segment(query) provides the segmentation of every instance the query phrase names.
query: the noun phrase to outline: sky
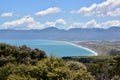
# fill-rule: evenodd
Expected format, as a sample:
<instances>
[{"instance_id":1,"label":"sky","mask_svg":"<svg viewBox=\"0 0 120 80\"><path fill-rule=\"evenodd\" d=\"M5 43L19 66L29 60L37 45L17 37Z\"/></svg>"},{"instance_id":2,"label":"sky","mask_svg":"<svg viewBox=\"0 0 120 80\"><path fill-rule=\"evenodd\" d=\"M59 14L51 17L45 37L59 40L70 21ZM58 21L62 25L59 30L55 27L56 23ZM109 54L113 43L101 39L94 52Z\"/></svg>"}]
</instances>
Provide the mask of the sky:
<instances>
[{"instance_id":1,"label":"sky","mask_svg":"<svg viewBox=\"0 0 120 80\"><path fill-rule=\"evenodd\" d=\"M0 0L0 29L11 29L22 30L39 29L43 29L49 27L55 27L61 29L81 28L105 28L105 29L109 28L113 26L117 26L120 27L120 0Z\"/></svg>"}]
</instances>

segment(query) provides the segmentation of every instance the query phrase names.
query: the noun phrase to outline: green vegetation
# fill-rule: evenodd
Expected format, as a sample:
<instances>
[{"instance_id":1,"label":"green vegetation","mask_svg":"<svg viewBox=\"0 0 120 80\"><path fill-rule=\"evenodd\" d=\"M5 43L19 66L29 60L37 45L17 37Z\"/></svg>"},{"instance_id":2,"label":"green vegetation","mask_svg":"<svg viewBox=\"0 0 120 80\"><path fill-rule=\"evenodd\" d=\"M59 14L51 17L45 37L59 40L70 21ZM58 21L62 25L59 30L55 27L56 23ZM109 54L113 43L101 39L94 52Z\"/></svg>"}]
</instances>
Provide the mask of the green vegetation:
<instances>
[{"instance_id":1,"label":"green vegetation","mask_svg":"<svg viewBox=\"0 0 120 80\"><path fill-rule=\"evenodd\" d=\"M19 47L13 46L6 44L0 44L0 80L94 80L94 77L90 74L92 73L88 72L86 66L84 64L77 62L70 61L69 63L67 60L67 62L60 58L56 58L53 56L47 57L44 51L42 51L38 49L33 49L33 50L24 45Z\"/></svg>"},{"instance_id":2,"label":"green vegetation","mask_svg":"<svg viewBox=\"0 0 120 80\"><path fill-rule=\"evenodd\" d=\"M119 80L120 78L120 54L119 52L117 56L98 56L84 57L63 57L63 60L68 61L74 61L81 62L85 65L86 65L88 71L92 73L93 76L94 74L95 80Z\"/></svg>"},{"instance_id":3,"label":"green vegetation","mask_svg":"<svg viewBox=\"0 0 120 80\"><path fill-rule=\"evenodd\" d=\"M44 51L40 50L36 48L33 50L29 48L25 45L19 47L13 46L6 44L0 44L0 67L1 67L6 64L12 62L10 63L14 63L15 65L15 63L22 64L35 64L36 62L37 61L43 59L47 57Z\"/></svg>"},{"instance_id":4,"label":"green vegetation","mask_svg":"<svg viewBox=\"0 0 120 80\"><path fill-rule=\"evenodd\" d=\"M116 56L100 56L82 57L69 57L57 58L53 56L47 57L44 51L37 49L31 49L28 47L24 45L19 47L13 46L6 44L0 44L0 80L120 80L120 53L118 52Z\"/></svg>"},{"instance_id":5,"label":"green vegetation","mask_svg":"<svg viewBox=\"0 0 120 80\"><path fill-rule=\"evenodd\" d=\"M62 57L63 59L67 61L72 61L70 60L74 61L81 62L85 64L90 63L104 62L105 61L110 59L111 58L113 57L111 56L75 56L71 57Z\"/></svg>"}]
</instances>

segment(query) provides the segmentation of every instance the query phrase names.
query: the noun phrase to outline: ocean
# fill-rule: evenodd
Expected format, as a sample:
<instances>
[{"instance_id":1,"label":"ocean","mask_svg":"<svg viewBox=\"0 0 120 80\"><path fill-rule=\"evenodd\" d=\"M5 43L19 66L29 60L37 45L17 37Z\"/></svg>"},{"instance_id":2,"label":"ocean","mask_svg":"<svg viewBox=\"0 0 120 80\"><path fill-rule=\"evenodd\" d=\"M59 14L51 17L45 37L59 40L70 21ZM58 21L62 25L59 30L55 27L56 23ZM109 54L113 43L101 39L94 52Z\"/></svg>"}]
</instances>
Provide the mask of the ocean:
<instances>
[{"instance_id":1,"label":"ocean","mask_svg":"<svg viewBox=\"0 0 120 80\"><path fill-rule=\"evenodd\" d=\"M26 45L29 47L33 49L35 48L39 48L41 50L45 51L48 56L53 55L57 57L61 57L74 56L94 56L96 55L92 52L84 48L73 45L67 42L61 41L47 40L0 40L0 43L5 43L17 46Z\"/></svg>"}]
</instances>

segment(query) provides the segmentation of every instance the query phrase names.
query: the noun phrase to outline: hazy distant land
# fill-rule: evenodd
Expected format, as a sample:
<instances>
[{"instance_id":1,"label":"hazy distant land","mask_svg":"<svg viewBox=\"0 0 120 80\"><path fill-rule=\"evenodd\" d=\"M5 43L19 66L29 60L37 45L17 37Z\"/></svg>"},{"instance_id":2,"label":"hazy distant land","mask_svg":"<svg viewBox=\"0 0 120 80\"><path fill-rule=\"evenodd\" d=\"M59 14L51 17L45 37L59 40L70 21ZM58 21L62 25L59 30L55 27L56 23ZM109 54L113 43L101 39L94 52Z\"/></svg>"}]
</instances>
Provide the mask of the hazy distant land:
<instances>
[{"instance_id":1,"label":"hazy distant land","mask_svg":"<svg viewBox=\"0 0 120 80\"><path fill-rule=\"evenodd\" d=\"M41 30L22 30L6 29L0 30L0 39L8 39L8 40L12 39L12 40L16 39L20 39L24 40L25 39L30 39L28 40L32 39L33 41L33 39L44 40L59 40L74 41L83 41L90 40L88 41L97 40L107 40L105 41L114 40L120 40L120 27L112 27L107 29L95 28L73 28L68 30L60 29L53 27L48 27L50 28L46 28Z\"/></svg>"},{"instance_id":2,"label":"hazy distant land","mask_svg":"<svg viewBox=\"0 0 120 80\"><path fill-rule=\"evenodd\" d=\"M98 55L116 55L116 53L120 52L120 41L111 41L113 42L109 41L84 41L80 42L76 43L76 44L90 49L98 53Z\"/></svg>"}]
</instances>

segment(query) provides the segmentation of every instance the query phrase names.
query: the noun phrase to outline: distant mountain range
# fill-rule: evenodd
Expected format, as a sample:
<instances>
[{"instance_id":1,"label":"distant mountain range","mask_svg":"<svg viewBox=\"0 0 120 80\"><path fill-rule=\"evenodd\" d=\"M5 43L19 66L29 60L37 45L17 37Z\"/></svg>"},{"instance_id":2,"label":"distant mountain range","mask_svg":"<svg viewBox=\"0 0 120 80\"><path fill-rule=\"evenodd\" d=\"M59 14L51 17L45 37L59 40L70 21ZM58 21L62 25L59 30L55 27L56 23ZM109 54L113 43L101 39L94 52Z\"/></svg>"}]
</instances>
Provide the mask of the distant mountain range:
<instances>
[{"instance_id":1,"label":"distant mountain range","mask_svg":"<svg viewBox=\"0 0 120 80\"><path fill-rule=\"evenodd\" d=\"M54 27L50 27L42 30L12 30L8 29L4 30L0 30L0 39L36 39L51 40L79 40L77 41L82 40L120 40L120 27L112 27L108 29L91 28L87 29L79 28L75 28L67 30L62 29L58 29Z\"/></svg>"}]
</instances>

